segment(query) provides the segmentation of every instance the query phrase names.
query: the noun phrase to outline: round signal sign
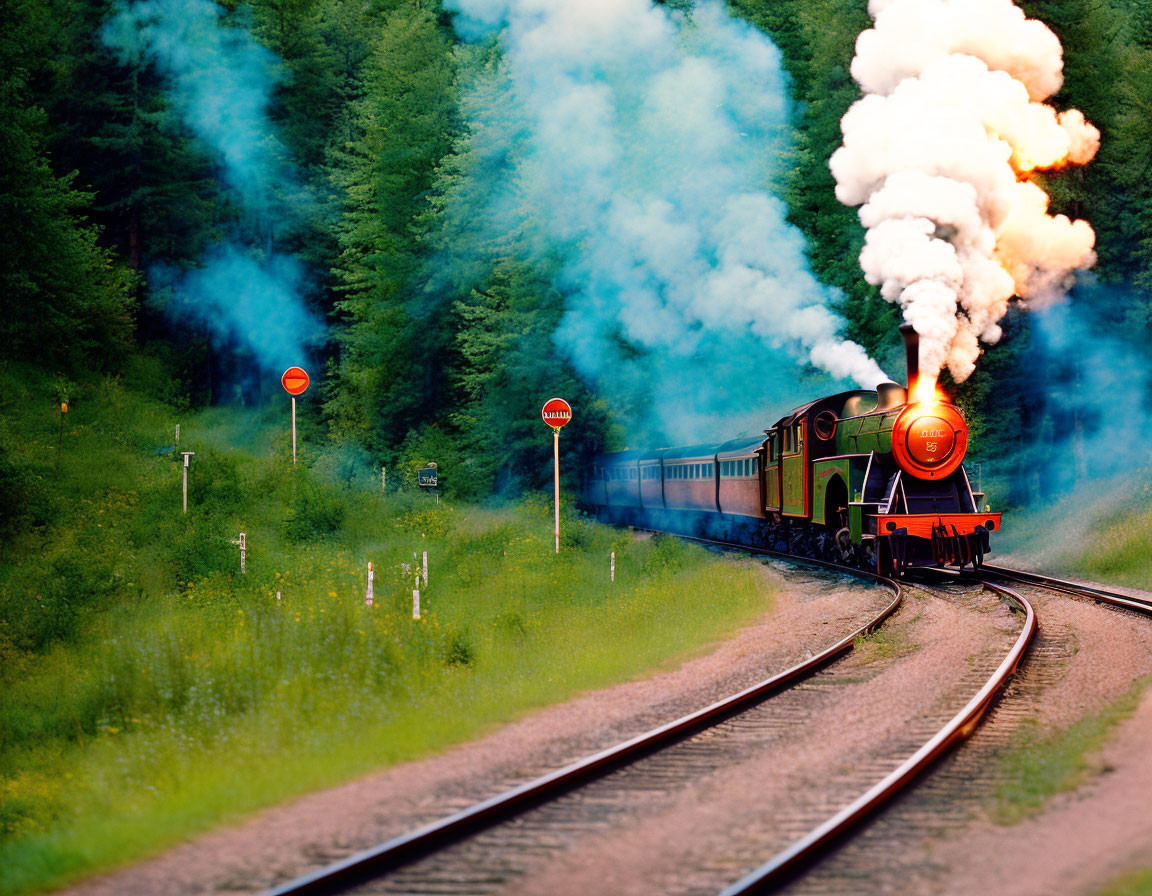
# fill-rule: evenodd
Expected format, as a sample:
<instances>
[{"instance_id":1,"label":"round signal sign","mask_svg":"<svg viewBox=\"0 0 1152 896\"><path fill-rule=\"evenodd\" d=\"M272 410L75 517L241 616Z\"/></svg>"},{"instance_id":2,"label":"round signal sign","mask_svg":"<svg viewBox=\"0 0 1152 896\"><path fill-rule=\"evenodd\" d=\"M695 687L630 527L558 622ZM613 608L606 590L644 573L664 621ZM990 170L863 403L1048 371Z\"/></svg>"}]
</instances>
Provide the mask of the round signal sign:
<instances>
[{"instance_id":1,"label":"round signal sign","mask_svg":"<svg viewBox=\"0 0 1152 896\"><path fill-rule=\"evenodd\" d=\"M546 424L558 430L572 420L572 410L570 405L564 400L560 398L552 398L542 407L542 418Z\"/></svg>"},{"instance_id":2,"label":"round signal sign","mask_svg":"<svg viewBox=\"0 0 1152 896\"><path fill-rule=\"evenodd\" d=\"M301 367L291 367L282 374L282 384L285 389L290 395L295 396L302 394L308 388L310 381L307 373Z\"/></svg>"}]
</instances>

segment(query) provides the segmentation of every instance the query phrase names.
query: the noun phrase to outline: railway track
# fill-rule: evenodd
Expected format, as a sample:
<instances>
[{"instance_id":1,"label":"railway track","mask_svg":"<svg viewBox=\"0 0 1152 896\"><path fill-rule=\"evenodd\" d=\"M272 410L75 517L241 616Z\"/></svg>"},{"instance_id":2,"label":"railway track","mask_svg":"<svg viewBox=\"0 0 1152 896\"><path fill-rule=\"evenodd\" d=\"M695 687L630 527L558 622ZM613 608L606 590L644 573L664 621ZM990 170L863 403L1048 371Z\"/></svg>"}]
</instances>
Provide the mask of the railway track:
<instances>
[{"instance_id":1,"label":"railway track","mask_svg":"<svg viewBox=\"0 0 1152 896\"><path fill-rule=\"evenodd\" d=\"M803 565L830 569L878 581L891 590L894 598L878 615L831 647L804 662L688 716L558 770L426 826L273 889L269 896L344 892L359 885L391 875L417 861L466 840L620 769L740 715L795 685L850 651L856 639L878 628L899 606L903 597L900 583L818 561L807 561L739 545L693 539L719 547L775 557ZM1016 667L1036 628L1035 615L1027 601L1011 590L989 583L982 584L1011 604L1023 618L1020 634L1004 659L972 699L896 768L835 814L725 891L725 895L770 891L798 873L927 769L931 764L970 734ZM672 778L685 777L684 771L661 773ZM439 892L442 881L433 886Z\"/></svg>"},{"instance_id":2,"label":"railway track","mask_svg":"<svg viewBox=\"0 0 1152 896\"><path fill-rule=\"evenodd\" d=\"M1121 593L1030 572L985 565L979 569L978 577L982 582L990 579L1017 583L1073 596L1085 597L1115 606L1152 615L1152 602Z\"/></svg>"}]
</instances>

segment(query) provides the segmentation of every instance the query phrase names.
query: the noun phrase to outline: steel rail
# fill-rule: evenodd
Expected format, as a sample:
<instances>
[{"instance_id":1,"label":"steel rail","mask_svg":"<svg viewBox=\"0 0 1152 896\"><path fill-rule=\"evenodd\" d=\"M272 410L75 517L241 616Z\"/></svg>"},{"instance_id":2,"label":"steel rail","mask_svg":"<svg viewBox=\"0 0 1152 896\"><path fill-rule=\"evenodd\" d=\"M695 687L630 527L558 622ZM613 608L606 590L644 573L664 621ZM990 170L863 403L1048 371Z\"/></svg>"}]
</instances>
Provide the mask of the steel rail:
<instances>
[{"instance_id":1,"label":"steel rail","mask_svg":"<svg viewBox=\"0 0 1152 896\"><path fill-rule=\"evenodd\" d=\"M526 783L449 816L269 890L266 896L309 896L336 893L385 874L603 776L609 772L685 739L690 735L732 717L815 672L851 649L856 639L876 629L900 607L904 591L899 583L872 573L784 555L777 555L797 562L849 572L877 582L893 590L893 599L876 617L819 654L742 691L674 721ZM752 553L776 553L753 548ZM747 550L743 545L723 544Z\"/></svg>"},{"instance_id":2,"label":"steel rail","mask_svg":"<svg viewBox=\"0 0 1152 896\"><path fill-rule=\"evenodd\" d=\"M739 896L767 891L784 883L828 850L852 829L908 785L945 753L971 735L986 710L1014 672L1036 631L1036 616L1031 606L1020 594L1005 588L985 583L986 587L1003 595L1026 615L1021 632L1011 650L985 685L943 728L898 767L857 799L754 871L721 892L720 896Z\"/></svg>"},{"instance_id":3,"label":"steel rail","mask_svg":"<svg viewBox=\"0 0 1152 896\"><path fill-rule=\"evenodd\" d=\"M1024 571L985 565L978 570L978 575L985 574L1070 595L1085 596L1114 605L1147 613L1152 613L1152 602L1127 595L1052 577Z\"/></svg>"}]
</instances>

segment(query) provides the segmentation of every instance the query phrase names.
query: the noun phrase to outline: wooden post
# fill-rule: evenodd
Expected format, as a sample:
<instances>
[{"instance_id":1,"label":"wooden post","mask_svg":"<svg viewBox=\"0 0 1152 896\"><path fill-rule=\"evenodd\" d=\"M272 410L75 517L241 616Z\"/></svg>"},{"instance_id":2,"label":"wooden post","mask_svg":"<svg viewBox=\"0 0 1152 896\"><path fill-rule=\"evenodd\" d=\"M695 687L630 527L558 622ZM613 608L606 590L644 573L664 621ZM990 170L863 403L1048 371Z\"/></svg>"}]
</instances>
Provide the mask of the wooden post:
<instances>
[{"instance_id":1,"label":"wooden post","mask_svg":"<svg viewBox=\"0 0 1152 896\"><path fill-rule=\"evenodd\" d=\"M61 416L60 417L60 427L57 458L57 471L59 471L62 454L62 450L65 422L65 417L68 410L67 402L61 402L60 407Z\"/></svg>"},{"instance_id":2,"label":"wooden post","mask_svg":"<svg viewBox=\"0 0 1152 896\"><path fill-rule=\"evenodd\" d=\"M382 473L382 493L386 493L386 467L382 465L381 469Z\"/></svg>"},{"instance_id":3,"label":"wooden post","mask_svg":"<svg viewBox=\"0 0 1152 896\"><path fill-rule=\"evenodd\" d=\"M424 586L427 587L428 581L428 555L427 551L422 551L422 577Z\"/></svg>"},{"instance_id":4,"label":"wooden post","mask_svg":"<svg viewBox=\"0 0 1152 896\"><path fill-rule=\"evenodd\" d=\"M180 425L178 422L175 426L175 440L174 444L178 446L180 439Z\"/></svg>"},{"instance_id":5,"label":"wooden post","mask_svg":"<svg viewBox=\"0 0 1152 896\"><path fill-rule=\"evenodd\" d=\"M420 593L419 589L420 583L420 579L417 575L415 582L415 586L413 592L413 619L420 619Z\"/></svg>"},{"instance_id":6,"label":"wooden post","mask_svg":"<svg viewBox=\"0 0 1152 896\"><path fill-rule=\"evenodd\" d=\"M184 458L183 473L183 513L187 515L188 497L188 477L189 473L190 457L194 456L194 452L181 452Z\"/></svg>"},{"instance_id":7,"label":"wooden post","mask_svg":"<svg viewBox=\"0 0 1152 896\"><path fill-rule=\"evenodd\" d=\"M240 570L242 574L246 574L246 535L242 531L239 536L240 564Z\"/></svg>"},{"instance_id":8,"label":"wooden post","mask_svg":"<svg viewBox=\"0 0 1152 896\"><path fill-rule=\"evenodd\" d=\"M611 554L610 565L610 581L614 583L615 559L615 555L614 550Z\"/></svg>"},{"instance_id":9,"label":"wooden post","mask_svg":"<svg viewBox=\"0 0 1152 896\"><path fill-rule=\"evenodd\" d=\"M368 564L368 575L365 602L366 606L372 606L374 602L373 579L374 575L373 570L373 565L370 561Z\"/></svg>"}]
</instances>

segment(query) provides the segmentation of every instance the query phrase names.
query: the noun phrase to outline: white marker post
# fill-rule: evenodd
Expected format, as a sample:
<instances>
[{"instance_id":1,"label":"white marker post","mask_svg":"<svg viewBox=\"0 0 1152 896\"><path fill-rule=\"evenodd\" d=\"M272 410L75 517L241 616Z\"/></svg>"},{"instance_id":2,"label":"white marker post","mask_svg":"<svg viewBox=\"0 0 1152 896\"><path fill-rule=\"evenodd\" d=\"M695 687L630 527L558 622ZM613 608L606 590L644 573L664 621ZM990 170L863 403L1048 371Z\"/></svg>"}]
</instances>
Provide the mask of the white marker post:
<instances>
[{"instance_id":1,"label":"white marker post","mask_svg":"<svg viewBox=\"0 0 1152 896\"><path fill-rule=\"evenodd\" d=\"M183 513L187 515L188 497L188 482L190 458L195 452L187 451L189 452L181 452L184 458L183 471Z\"/></svg>"},{"instance_id":2,"label":"white marker post","mask_svg":"<svg viewBox=\"0 0 1152 896\"><path fill-rule=\"evenodd\" d=\"M175 440L174 444L178 446L180 439L180 424L175 424Z\"/></svg>"},{"instance_id":3,"label":"white marker post","mask_svg":"<svg viewBox=\"0 0 1152 896\"><path fill-rule=\"evenodd\" d=\"M367 588L366 591L365 602L366 606L372 606L374 602L373 579L373 564L369 561L368 566Z\"/></svg>"},{"instance_id":4,"label":"white marker post","mask_svg":"<svg viewBox=\"0 0 1152 896\"><path fill-rule=\"evenodd\" d=\"M242 574L246 574L246 535L242 531L239 535L240 565L240 570Z\"/></svg>"},{"instance_id":5,"label":"white marker post","mask_svg":"<svg viewBox=\"0 0 1152 896\"><path fill-rule=\"evenodd\" d=\"M616 553L612 552L610 562L610 581L614 583L615 561L615 554Z\"/></svg>"},{"instance_id":6,"label":"white marker post","mask_svg":"<svg viewBox=\"0 0 1152 896\"><path fill-rule=\"evenodd\" d=\"M560 398L552 398L543 406L541 414L543 421L553 429L554 437L554 488L555 522L554 534L555 538L555 551L558 555L560 551L560 494L559 471L559 441L560 429L572 419L572 410L570 405L564 400Z\"/></svg>"},{"instance_id":7,"label":"white marker post","mask_svg":"<svg viewBox=\"0 0 1152 896\"><path fill-rule=\"evenodd\" d=\"M292 396L291 402L292 457L294 467L296 464L296 397L304 392L308 387L310 381L307 373L301 367L291 367L282 374L282 384L285 390Z\"/></svg>"},{"instance_id":8,"label":"white marker post","mask_svg":"<svg viewBox=\"0 0 1152 896\"><path fill-rule=\"evenodd\" d=\"M422 577L424 586L427 587L428 581L428 551L422 551Z\"/></svg>"},{"instance_id":9,"label":"white marker post","mask_svg":"<svg viewBox=\"0 0 1152 896\"><path fill-rule=\"evenodd\" d=\"M386 467L382 465L381 469L382 473L382 493L386 493Z\"/></svg>"},{"instance_id":10,"label":"white marker post","mask_svg":"<svg viewBox=\"0 0 1152 896\"><path fill-rule=\"evenodd\" d=\"M415 586L413 592L413 619L416 620L420 619L420 592L419 588L420 584L420 579L417 575L415 582Z\"/></svg>"}]
</instances>

